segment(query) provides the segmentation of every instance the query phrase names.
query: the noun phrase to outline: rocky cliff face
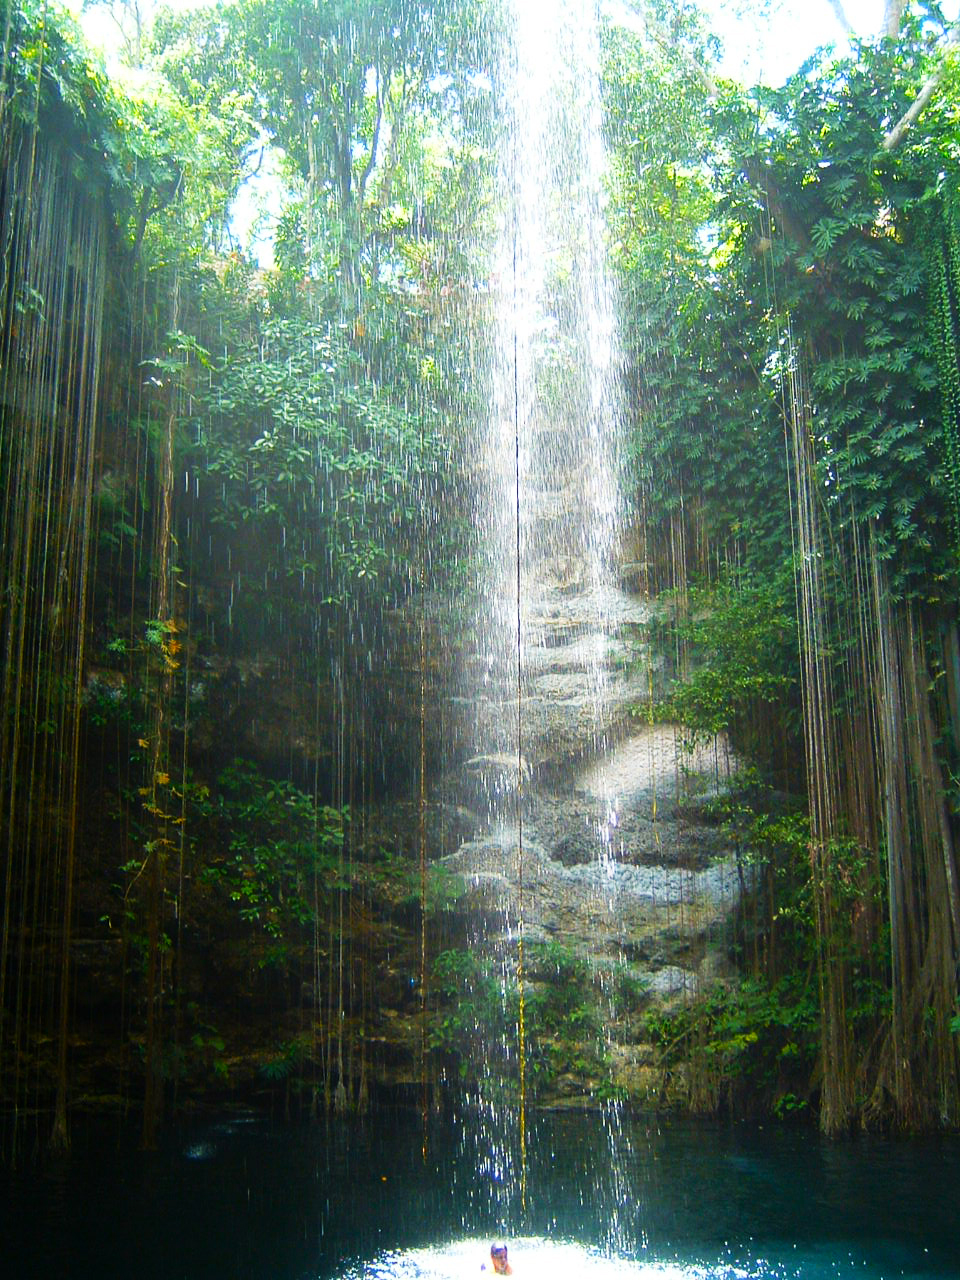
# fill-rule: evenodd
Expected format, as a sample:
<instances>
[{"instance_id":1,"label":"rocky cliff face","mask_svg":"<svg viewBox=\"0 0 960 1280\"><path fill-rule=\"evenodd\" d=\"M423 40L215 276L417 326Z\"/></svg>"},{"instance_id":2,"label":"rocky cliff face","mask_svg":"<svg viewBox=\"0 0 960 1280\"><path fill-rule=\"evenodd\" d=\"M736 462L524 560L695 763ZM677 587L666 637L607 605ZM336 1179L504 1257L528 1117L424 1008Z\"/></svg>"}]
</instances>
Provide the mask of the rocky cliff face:
<instances>
[{"instance_id":1,"label":"rocky cliff face","mask_svg":"<svg viewBox=\"0 0 960 1280\"><path fill-rule=\"evenodd\" d=\"M641 600L614 589L601 598L566 594L557 582L541 588L533 628L540 642L526 654L520 713L522 747L519 754L476 754L442 784L444 796L456 809L463 839L441 862L463 885L457 905L472 943L506 974L514 976L521 918L525 945L534 949L557 945L576 958L596 999L594 1028L602 1039L606 1085L635 1097L653 1098L664 1088L647 1035L645 1015L658 1006L688 999L726 971L729 924L740 897L745 872L708 818L705 802L726 785L733 762L723 741L688 751L674 726L652 723L645 716L656 678L638 632L649 611ZM578 1100L597 1084L596 1072L577 1077L562 1071L546 1094L550 1101ZM481 697L474 708L480 738L517 711L516 705L496 706ZM609 998L628 984L633 1000ZM533 983L551 981L533 968Z\"/></svg>"},{"instance_id":2,"label":"rocky cliff face","mask_svg":"<svg viewBox=\"0 0 960 1280\"><path fill-rule=\"evenodd\" d=\"M377 756L402 762L389 776L392 790L369 801L352 834L345 867L327 888L317 929L284 920L283 948L251 909L239 916L234 882L220 883L232 838L215 813L195 816L193 837L204 842L202 863L190 861L182 978L187 1025L183 1086L309 1097L339 1077L340 1035L351 1100L369 1090L420 1097L424 1043L432 1078L455 1065L468 1081L514 1069L519 925L522 911L530 1057L538 1073L532 1094L542 1103L575 1105L605 1090L656 1101L671 1089L651 1043L651 1021L726 973L727 953L745 874L708 815L710 798L723 788L732 764L723 742L689 753L672 726L650 722L650 699L662 679L643 644L646 603L622 589L598 594L560 574L539 585L522 658L520 753L477 750L486 741L502 744L517 721L517 698L494 699L488 683L450 697L452 665L470 666L471 638L445 644L439 624L428 632L426 849L429 866L426 1009L421 1004L419 749L421 681L418 626L397 646L391 672L375 670L362 685ZM195 654L190 747L213 769L217 754L260 751L263 780L282 741L295 744L307 786L314 776L312 734L331 719L279 663L236 661L223 669ZM113 926L116 829L101 823L102 865L80 894L92 944L75 956L78 969L92 975L83 1009L91 1094L98 1090L105 1050L122 998L121 930ZM91 675L90 693L110 708L127 696L121 675L105 668ZM247 816L241 836L254 852L292 834L285 819L254 831Z\"/></svg>"}]
</instances>

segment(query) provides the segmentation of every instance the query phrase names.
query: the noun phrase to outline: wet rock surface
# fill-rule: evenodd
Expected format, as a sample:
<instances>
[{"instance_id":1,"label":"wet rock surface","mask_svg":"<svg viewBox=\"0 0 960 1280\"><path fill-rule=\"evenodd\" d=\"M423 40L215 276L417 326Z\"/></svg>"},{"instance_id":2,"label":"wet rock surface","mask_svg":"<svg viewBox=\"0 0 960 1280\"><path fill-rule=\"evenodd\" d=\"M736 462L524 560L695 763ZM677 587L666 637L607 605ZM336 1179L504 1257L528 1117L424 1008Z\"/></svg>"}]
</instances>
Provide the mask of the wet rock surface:
<instances>
[{"instance_id":1,"label":"wet rock surface","mask_svg":"<svg viewBox=\"0 0 960 1280\"><path fill-rule=\"evenodd\" d=\"M528 602L524 633L522 692L522 754L526 768L534 772L596 753L604 737L621 737L637 706L648 700L651 680L649 664L638 633L651 615L648 604L610 587L571 594L558 582L541 584L533 600ZM516 739L517 703L513 688L496 698L482 680L475 699L460 698L471 726L470 735L476 743L513 743Z\"/></svg>"},{"instance_id":2,"label":"wet rock surface","mask_svg":"<svg viewBox=\"0 0 960 1280\"><path fill-rule=\"evenodd\" d=\"M610 959L636 955L641 942L648 957L672 955L717 934L739 898L741 883L735 857L724 847L721 832L699 819L689 797L715 794L720 783L708 754L685 756L671 726L657 726L635 733L607 755L602 767L591 763L565 785L542 787L522 800L522 830L505 802L502 816L442 860L445 868L463 878L465 899L478 910L500 914L508 928L519 919L521 884L525 928ZM665 979L651 988L673 995L681 984Z\"/></svg>"},{"instance_id":3,"label":"wet rock surface","mask_svg":"<svg viewBox=\"0 0 960 1280\"><path fill-rule=\"evenodd\" d=\"M550 586L541 590L530 630L537 643L524 650L520 753L501 750L472 756L441 788L445 803L460 816L460 843L446 842L440 865L460 882L457 910L476 921L470 931L509 967L522 915L524 939L534 945L558 943L584 960L592 974L627 976L641 994L645 1012L687 1000L728 973L729 926L744 887L744 873L710 810L710 801L725 789L736 763L723 740L691 749L674 725L652 723L646 709L659 678L642 644L648 606L622 592L568 594ZM610 1082L634 1096L654 1096L653 1050L640 1019L613 1011L604 1026ZM518 705L497 706L480 698L475 707L475 732L502 743ZM571 1104L579 1091L572 1077L559 1092ZM472 813L474 829L462 820Z\"/></svg>"}]
</instances>

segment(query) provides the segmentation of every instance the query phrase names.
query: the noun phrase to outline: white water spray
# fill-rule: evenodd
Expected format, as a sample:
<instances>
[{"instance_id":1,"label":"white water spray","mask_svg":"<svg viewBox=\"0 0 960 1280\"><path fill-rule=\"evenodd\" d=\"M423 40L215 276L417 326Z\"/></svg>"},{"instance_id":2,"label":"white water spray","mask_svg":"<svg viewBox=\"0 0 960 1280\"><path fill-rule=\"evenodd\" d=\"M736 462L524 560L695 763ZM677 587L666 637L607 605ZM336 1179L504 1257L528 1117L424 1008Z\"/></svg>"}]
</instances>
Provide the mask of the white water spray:
<instances>
[{"instance_id":1,"label":"white water spray","mask_svg":"<svg viewBox=\"0 0 960 1280\"><path fill-rule=\"evenodd\" d=\"M603 746L603 694L608 614L619 503L613 460L619 421L619 364L613 296L605 265L603 186L605 159L601 128L598 19L593 5L564 0L533 6L517 1L513 7L510 56L501 72L504 128L499 187L506 194L491 279L495 298L491 349L492 393L476 512L486 554L481 635L483 690L475 736L477 758L488 763L492 776L509 778L506 762L522 754L521 771L535 767L558 705L566 704L580 740ZM545 653L563 645L574 679L565 682L546 670ZM516 716L518 644L520 725Z\"/></svg>"},{"instance_id":2,"label":"white water spray","mask_svg":"<svg viewBox=\"0 0 960 1280\"><path fill-rule=\"evenodd\" d=\"M607 273L603 190L605 159L601 124L599 19L592 3L556 0L534 6L515 0L509 6L504 56L495 77L502 127L496 190L500 195L498 234L490 270L489 411L478 450L475 516L482 548L477 685L469 702L475 711L472 761L491 842L512 886L494 939L504 1011L517 999L517 1034L498 1046L484 1041L479 1105L486 1149L478 1155L478 1169L503 1191L502 1210L525 1201L524 901L538 892L528 847L527 811L542 766L604 751L605 701L619 501L614 464L619 424L619 366L613 293ZM594 822L598 860L609 863L616 804L606 793L598 795ZM519 1079L519 1108L499 1077L500 1071Z\"/></svg>"}]
</instances>

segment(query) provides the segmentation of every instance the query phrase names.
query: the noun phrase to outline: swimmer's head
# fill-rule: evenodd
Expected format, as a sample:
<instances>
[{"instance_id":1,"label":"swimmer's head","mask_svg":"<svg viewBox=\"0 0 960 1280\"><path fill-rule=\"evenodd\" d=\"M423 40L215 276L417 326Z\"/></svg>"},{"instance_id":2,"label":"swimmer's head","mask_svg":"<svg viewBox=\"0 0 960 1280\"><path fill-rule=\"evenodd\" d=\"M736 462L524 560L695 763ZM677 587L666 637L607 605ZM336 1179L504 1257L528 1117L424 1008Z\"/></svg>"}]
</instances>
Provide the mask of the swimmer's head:
<instances>
[{"instance_id":1,"label":"swimmer's head","mask_svg":"<svg viewBox=\"0 0 960 1280\"><path fill-rule=\"evenodd\" d=\"M495 1243L491 1245L490 1254L493 1268L496 1273L502 1275L508 1274L508 1261L507 1246L502 1243Z\"/></svg>"}]
</instances>

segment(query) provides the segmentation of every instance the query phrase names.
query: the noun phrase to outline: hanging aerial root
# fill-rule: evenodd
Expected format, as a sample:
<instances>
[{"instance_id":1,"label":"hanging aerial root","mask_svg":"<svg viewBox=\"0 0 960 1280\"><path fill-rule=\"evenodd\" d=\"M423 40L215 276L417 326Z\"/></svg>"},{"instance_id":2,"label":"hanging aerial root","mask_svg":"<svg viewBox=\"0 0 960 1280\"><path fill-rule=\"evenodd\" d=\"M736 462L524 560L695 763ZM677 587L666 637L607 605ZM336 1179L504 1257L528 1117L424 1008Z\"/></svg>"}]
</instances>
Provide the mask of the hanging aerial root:
<instances>
[{"instance_id":1,"label":"hanging aerial root","mask_svg":"<svg viewBox=\"0 0 960 1280\"><path fill-rule=\"evenodd\" d=\"M92 572L92 536L105 280L103 250L106 222L98 197L80 188L59 145L7 115L3 122L0 197L0 599L4 602L0 652L0 829L4 832L0 961L0 1076L6 1113L13 1117L7 1153L15 1160L20 1118L50 1104L41 1090L42 1071L26 1069L46 1045L54 1046L55 1112L51 1141L61 1147L67 1146L67 1081L74 891L80 815L80 736L89 586Z\"/></svg>"}]
</instances>

